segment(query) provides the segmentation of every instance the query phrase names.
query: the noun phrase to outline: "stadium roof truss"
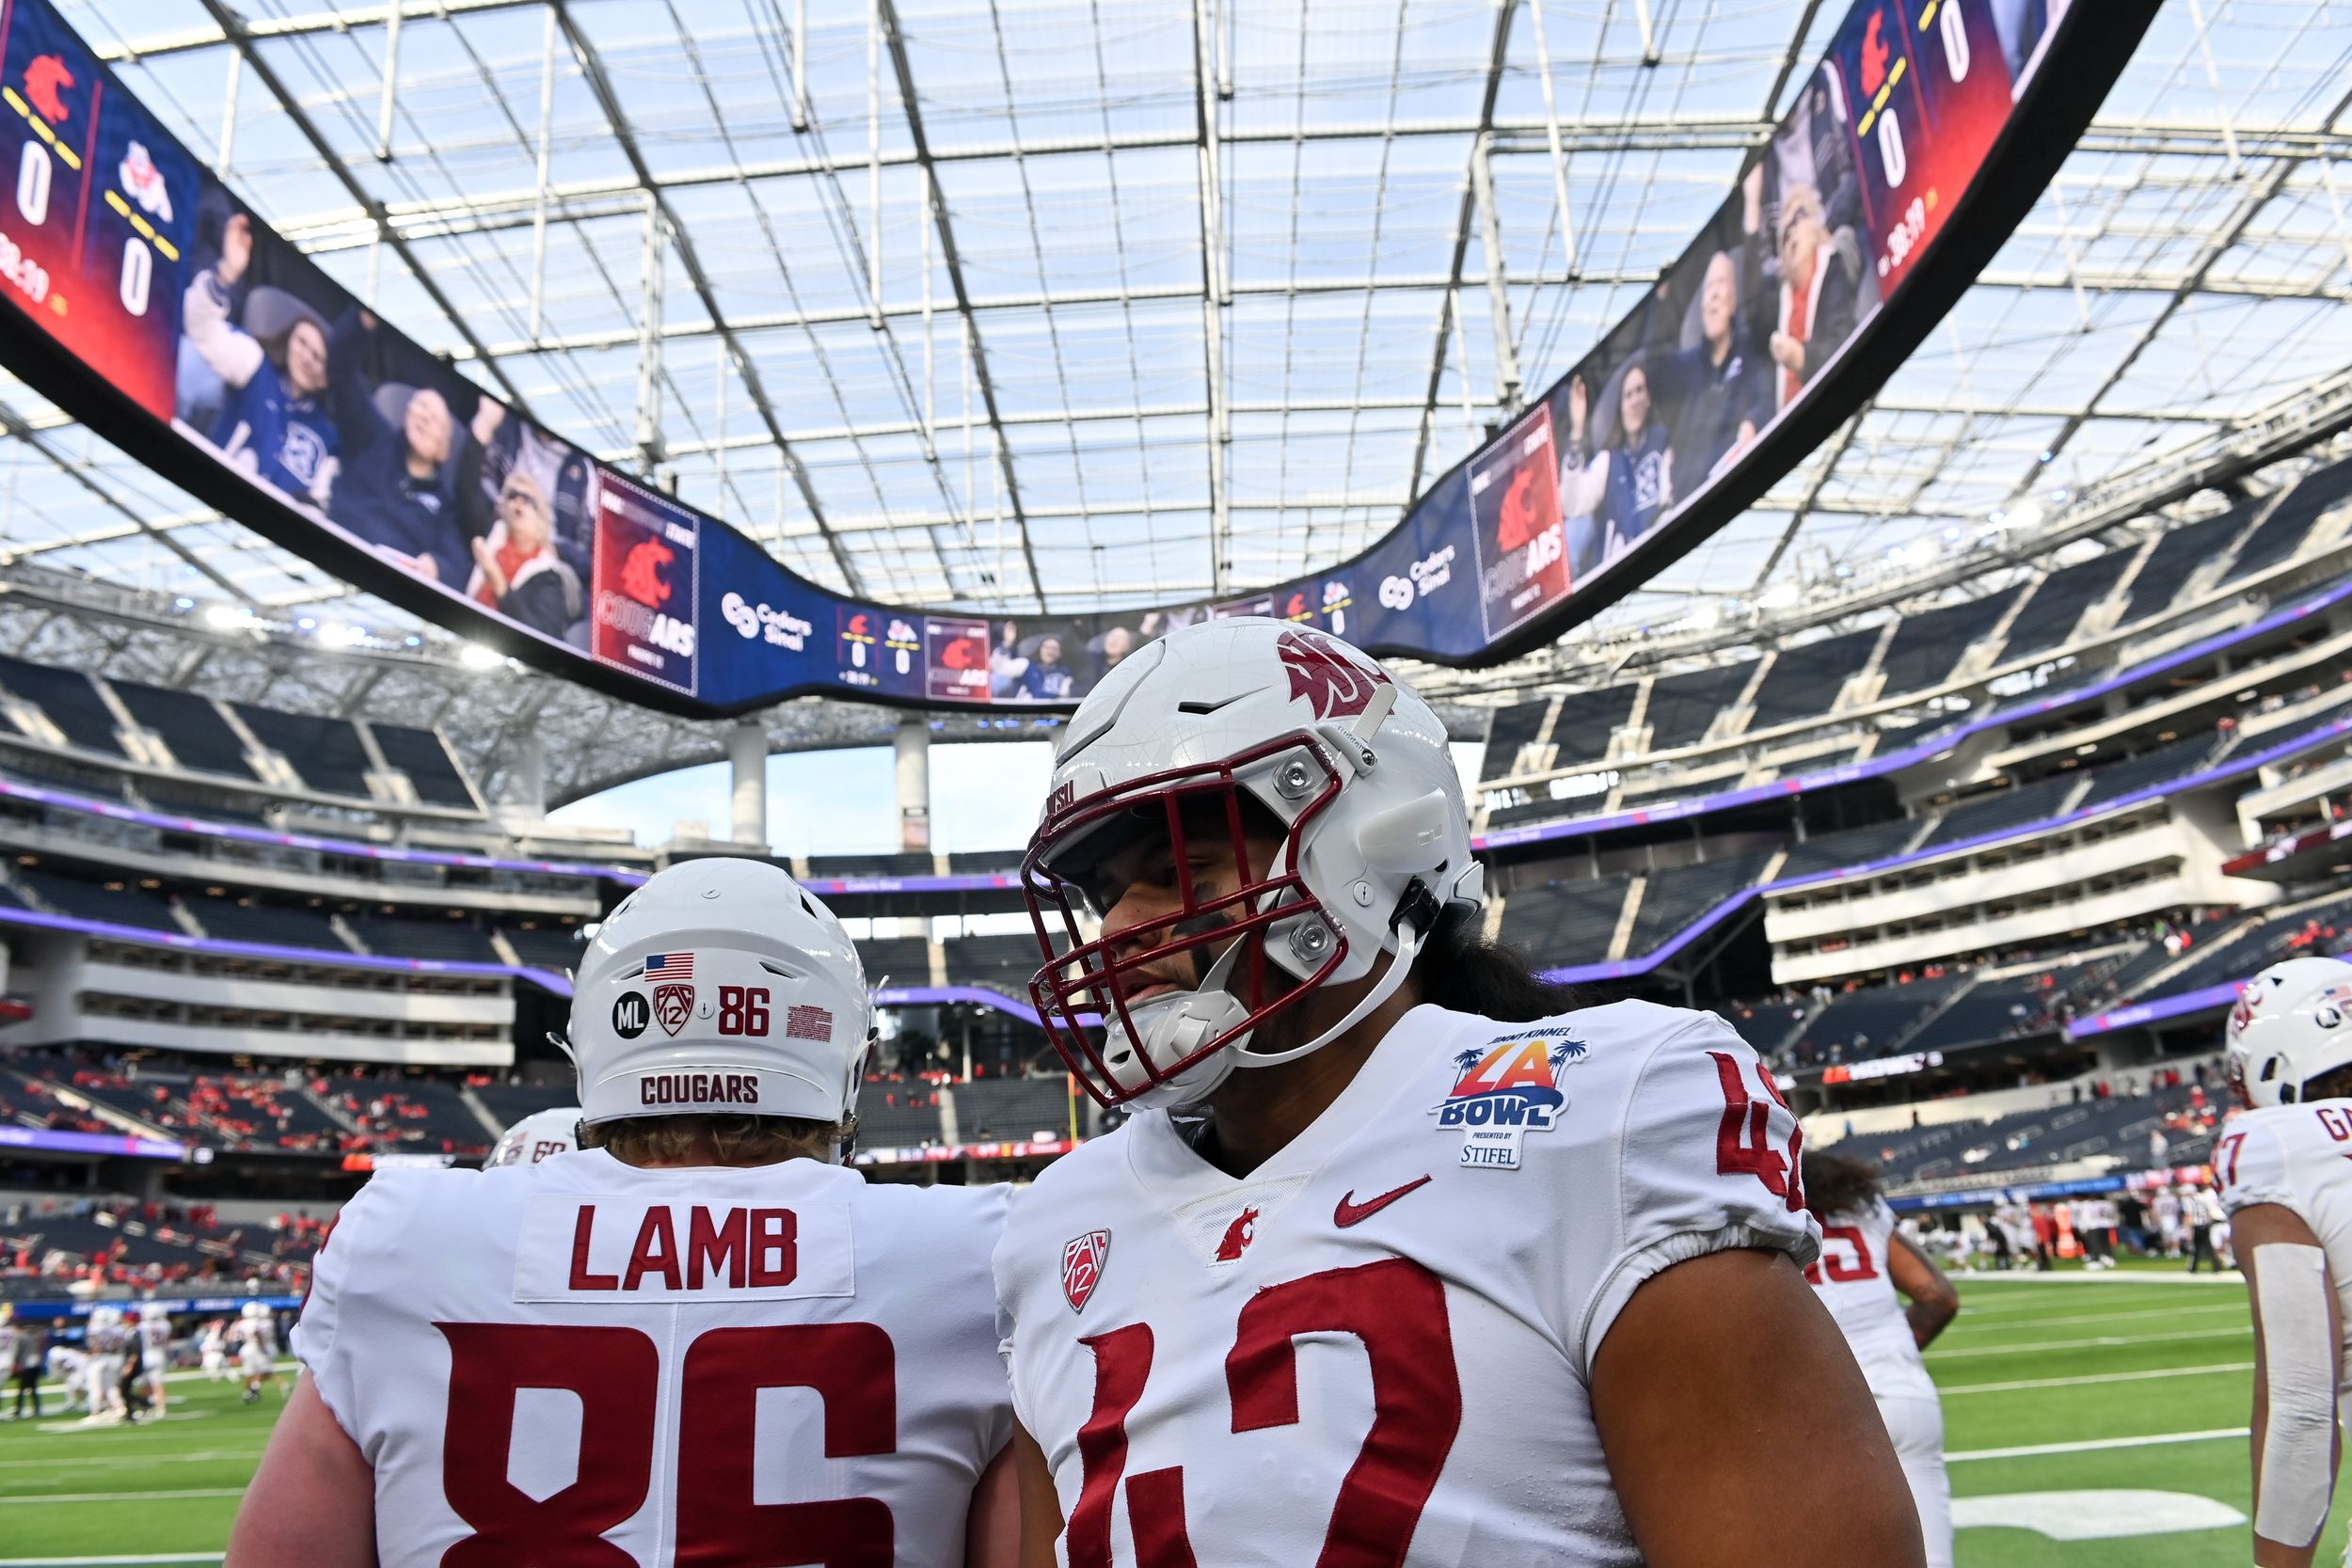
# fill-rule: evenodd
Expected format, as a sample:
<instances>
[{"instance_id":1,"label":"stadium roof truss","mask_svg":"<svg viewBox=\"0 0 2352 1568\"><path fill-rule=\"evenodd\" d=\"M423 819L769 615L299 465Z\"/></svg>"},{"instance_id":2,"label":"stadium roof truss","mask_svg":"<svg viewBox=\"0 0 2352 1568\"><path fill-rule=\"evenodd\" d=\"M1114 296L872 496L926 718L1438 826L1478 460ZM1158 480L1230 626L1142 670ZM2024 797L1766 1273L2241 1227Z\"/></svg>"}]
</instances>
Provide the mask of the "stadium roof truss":
<instances>
[{"instance_id":1,"label":"stadium roof truss","mask_svg":"<svg viewBox=\"0 0 2352 1568\"><path fill-rule=\"evenodd\" d=\"M1471 450L1520 388L1547 385L1626 310L1725 194L1845 8L1693 0L1163 0L1142 5L1069 0L436 0L306 9L285 0L87 0L71 18L183 139L357 294L550 426L750 531L787 566L829 586L918 603L1069 610L1174 601L1278 580L1356 552L1390 527L1417 489ZM2352 359L2352 14L2295 0L2193 0L2168 8L2058 181L1949 318L1862 413L1740 520L1573 639L1562 655L1685 615L1693 601L1793 603L1862 569L1932 554L1983 521L2214 446ZM533 730L564 763L552 794L717 752L717 726L664 720L540 676L461 670L452 641L214 514L0 377L0 582L14 586L0 641L43 657L324 711L433 713L489 776ZM802 702L772 715L771 733L801 745L879 737L887 715ZM193 624L224 603L352 641L333 649Z\"/></svg>"}]
</instances>

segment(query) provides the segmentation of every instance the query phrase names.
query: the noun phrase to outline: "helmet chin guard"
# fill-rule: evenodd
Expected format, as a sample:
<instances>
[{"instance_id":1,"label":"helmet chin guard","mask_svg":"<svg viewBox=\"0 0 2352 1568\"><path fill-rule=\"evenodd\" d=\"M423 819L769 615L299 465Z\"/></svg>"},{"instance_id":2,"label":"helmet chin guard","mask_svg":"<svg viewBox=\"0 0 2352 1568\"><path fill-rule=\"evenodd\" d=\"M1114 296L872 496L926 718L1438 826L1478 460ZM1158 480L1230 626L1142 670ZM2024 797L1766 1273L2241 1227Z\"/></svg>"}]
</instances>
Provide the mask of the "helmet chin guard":
<instances>
[{"instance_id":1,"label":"helmet chin guard","mask_svg":"<svg viewBox=\"0 0 2352 1568\"><path fill-rule=\"evenodd\" d=\"M1295 1061L1345 1033L1396 993L1446 907L1483 903L1483 876L1470 850L1467 811L1442 724L1429 706L1362 653L1315 629L1245 616L1178 628L1123 663L1079 706L1057 760L1048 805L1021 869L1022 886L1045 961L1029 988L1049 1036L1078 1080L1100 1103L1182 1106L1207 1097L1236 1069ZM1090 874L1143 835L1169 846L1170 908L1151 907L1148 920L1104 932L1092 923L1116 910L1093 907ZM1302 1043L1265 1048L1264 1026L1327 986L1373 982L1341 1020ZM1234 885L1197 886L1192 863L1203 848L1232 859Z\"/></svg>"}]
</instances>

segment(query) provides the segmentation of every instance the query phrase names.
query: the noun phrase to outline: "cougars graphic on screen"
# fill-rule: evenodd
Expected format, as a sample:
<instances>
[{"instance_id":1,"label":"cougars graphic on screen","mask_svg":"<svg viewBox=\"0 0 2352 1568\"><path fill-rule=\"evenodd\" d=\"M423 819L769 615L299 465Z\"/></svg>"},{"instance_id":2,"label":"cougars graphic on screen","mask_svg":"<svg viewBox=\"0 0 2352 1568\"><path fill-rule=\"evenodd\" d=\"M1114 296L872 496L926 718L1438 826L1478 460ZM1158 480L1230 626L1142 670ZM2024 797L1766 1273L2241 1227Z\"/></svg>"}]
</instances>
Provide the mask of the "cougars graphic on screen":
<instances>
[{"instance_id":1,"label":"cougars graphic on screen","mask_svg":"<svg viewBox=\"0 0 2352 1568\"><path fill-rule=\"evenodd\" d=\"M691 693L697 689L695 569L700 515L611 473L597 476L592 651L597 659Z\"/></svg>"}]
</instances>

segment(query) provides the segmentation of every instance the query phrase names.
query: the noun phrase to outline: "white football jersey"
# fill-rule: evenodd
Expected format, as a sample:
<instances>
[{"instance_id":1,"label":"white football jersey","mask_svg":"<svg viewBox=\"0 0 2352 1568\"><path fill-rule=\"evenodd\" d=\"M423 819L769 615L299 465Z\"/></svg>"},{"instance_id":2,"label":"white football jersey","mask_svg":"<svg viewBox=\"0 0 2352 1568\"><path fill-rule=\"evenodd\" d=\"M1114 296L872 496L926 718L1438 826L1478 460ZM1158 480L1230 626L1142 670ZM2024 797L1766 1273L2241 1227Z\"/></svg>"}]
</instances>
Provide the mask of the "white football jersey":
<instances>
[{"instance_id":1,"label":"white football jersey","mask_svg":"<svg viewBox=\"0 0 2352 1568\"><path fill-rule=\"evenodd\" d=\"M1008 1203L1006 1188L869 1186L855 1171L803 1159L752 1168L635 1169L595 1148L486 1171L380 1171L349 1205L319 1257L294 1345L323 1398L373 1467L379 1560L388 1566L454 1561L588 1560L599 1536L637 1564L771 1560L786 1541L803 1560L925 1565L961 1560L970 1490L1010 1434L987 1264Z\"/></svg>"},{"instance_id":2,"label":"white football jersey","mask_svg":"<svg viewBox=\"0 0 2352 1568\"><path fill-rule=\"evenodd\" d=\"M1625 1002L1524 1026L1420 1006L1398 1022L1335 1101L1290 1146L1246 1179L1229 1178L1197 1155L1164 1111L1148 1111L1048 1168L1016 1206L994 1261L1016 1412L1049 1461L1068 1526L1058 1551L1073 1568L1188 1560L1228 1568L1359 1560L1419 1565L1630 1565L1640 1560L1607 1471L1586 1387L1596 1351L1635 1287L1671 1264L1721 1249L1761 1246L1812 1262L1819 1240L1793 1180L1798 1129L1752 1050L1714 1016Z\"/></svg>"},{"instance_id":3,"label":"white football jersey","mask_svg":"<svg viewBox=\"0 0 2352 1568\"><path fill-rule=\"evenodd\" d=\"M1822 1225L1821 1256L1804 1273L1849 1342L1874 1395L1936 1395L1891 1276L1889 1258L1897 1229L1896 1216L1883 1199L1874 1199L1869 1209L1856 1214L1839 1214Z\"/></svg>"},{"instance_id":4,"label":"white football jersey","mask_svg":"<svg viewBox=\"0 0 2352 1568\"><path fill-rule=\"evenodd\" d=\"M144 1367L151 1371L168 1370L173 1332L167 1320L142 1318L138 1324L138 1337L142 1347Z\"/></svg>"},{"instance_id":5,"label":"white football jersey","mask_svg":"<svg viewBox=\"0 0 2352 1568\"><path fill-rule=\"evenodd\" d=\"M2256 1204L2280 1204L2312 1229L2327 1255L2345 1334L2347 1379L2352 1379L2352 1100L2339 1098L2248 1111L2228 1124L2215 1145L2214 1165L2222 1184L2222 1201L2229 1214Z\"/></svg>"}]
</instances>

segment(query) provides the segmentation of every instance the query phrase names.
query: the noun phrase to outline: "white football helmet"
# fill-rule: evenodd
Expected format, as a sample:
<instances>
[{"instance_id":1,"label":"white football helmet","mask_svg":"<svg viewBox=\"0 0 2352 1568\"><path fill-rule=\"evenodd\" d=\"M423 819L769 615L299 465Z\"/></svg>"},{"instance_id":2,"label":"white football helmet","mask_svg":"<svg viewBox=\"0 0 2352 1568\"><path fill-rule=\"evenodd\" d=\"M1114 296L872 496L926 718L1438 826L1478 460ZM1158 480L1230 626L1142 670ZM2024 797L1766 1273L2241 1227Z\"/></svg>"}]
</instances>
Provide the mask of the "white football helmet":
<instances>
[{"instance_id":1,"label":"white football helmet","mask_svg":"<svg viewBox=\"0 0 2352 1568\"><path fill-rule=\"evenodd\" d=\"M1236 1066L1267 1066L1318 1050L1395 992L1444 907L1484 903L1483 867L1471 856L1467 806L1443 724L1428 705L1365 654L1323 632L1269 618L1243 617L1200 623L1146 644L1109 673L1072 717L1058 749L1047 804L1023 866L1023 885L1046 960L1030 988L1053 1041L1082 1084L1102 1103L1190 1104L1213 1091ZM1175 858L1182 907L1149 926L1091 937L1090 873L1140 834L1168 834ZM1356 1008L1311 1042L1275 1053L1248 1050L1252 1031L1324 985L1364 979L1384 951L1396 958ZM1244 870L1239 887L1201 894L1185 872L1188 817L1192 838L1229 849ZM1271 865L1248 864L1243 801L1263 808L1285 835ZM1145 972L1204 947L1199 987L1130 999L1154 982ZM1081 1011L1101 1013L1107 1038L1094 1046Z\"/></svg>"},{"instance_id":2,"label":"white football helmet","mask_svg":"<svg viewBox=\"0 0 2352 1568\"><path fill-rule=\"evenodd\" d=\"M573 1151L578 1147L577 1130L582 1112L576 1106L548 1109L528 1116L507 1129L484 1164L485 1169L516 1164L534 1164L552 1155Z\"/></svg>"},{"instance_id":3,"label":"white football helmet","mask_svg":"<svg viewBox=\"0 0 2352 1568\"><path fill-rule=\"evenodd\" d=\"M627 897L600 926L577 972L566 1047L579 1071L582 1123L666 1115L730 1113L841 1122L852 1116L870 1035L871 1004L854 943L837 919L781 867L740 857L682 862L661 870Z\"/></svg>"},{"instance_id":4,"label":"white football helmet","mask_svg":"<svg viewBox=\"0 0 2352 1568\"><path fill-rule=\"evenodd\" d=\"M141 1322L167 1321L169 1316L168 1307L163 1302L158 1300L150 1300L140 1305L138 1315Z\"/></svg>"},{"instance_id":5,"label":"white football helmet","mask_svg":"<svg viewBox=\"0 0 2352 1568\"><path fill-rule=\"evenodd\" d=\"M256 1322L268 1319L271 1311L264 1303L255 1300L245 1303L241 1309L241 1317L247 1322Z\"/></svg>"},{"instance_id":6,"label":"white football helmet","mask_svg":"<svg viewBox=\"0 0 2352 1568\"><path fill-rule=\"evenodd\" d=\"M2336 958L2300 958L2270 965L2245 985L2225 1027L2227 1075L2245 1102L2259 1109L2303 1099L2303 1086L2312 1079L2352 1062L2352 963Z\"/></svg>"}]
</instances>

